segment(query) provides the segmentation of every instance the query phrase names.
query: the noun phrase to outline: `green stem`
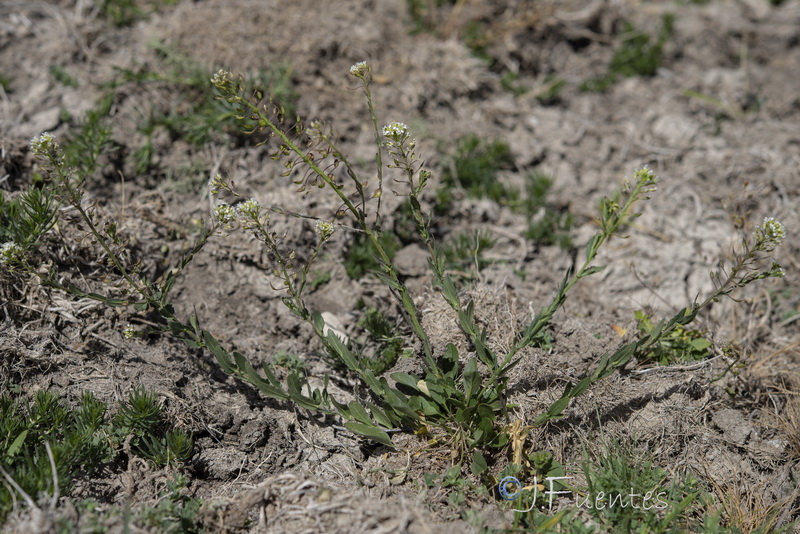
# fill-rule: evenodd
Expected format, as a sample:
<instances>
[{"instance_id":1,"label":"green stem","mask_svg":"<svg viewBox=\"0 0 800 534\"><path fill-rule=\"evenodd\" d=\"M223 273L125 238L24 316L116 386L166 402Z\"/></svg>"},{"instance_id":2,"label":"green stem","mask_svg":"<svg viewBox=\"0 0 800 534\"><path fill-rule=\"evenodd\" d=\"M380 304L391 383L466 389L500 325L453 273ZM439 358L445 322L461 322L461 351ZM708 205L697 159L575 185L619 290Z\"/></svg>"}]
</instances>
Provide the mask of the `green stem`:
<instances>
[{"instance_id":1,"label":"green stem","mask_svg":"<svg viewBox=\"0 0 800 534\"><path fill-rule=\"evenodd\" d=\"M364 217L339 186L337 186L332 178L327 174L307 155L279 128L255 105L250 102L239 95L235 95L235 100L241 104L245 105L258 115L259 119L259 124L270 128L281 140L289 149L296 153L307 166L315 173L322 178L325 183L334 190L342 202L354 216L361 227L366 227Z\"/></svg>"},{"instance_id":2,"label":"green stem","mask_svg":"<svg viewBox=\"0 0 800 534\"><path fill-rule=\"evenodd\" d=\"M51 158L51 163L60 183L67 193L69 204L78 211L82 219L88 226L92 234L105 252L118 271L129 284L151 305L157 307L158 303L146 289L144 286L140 286L133 278L119 258L111 249L106 241L105 237L96 227L92 219L84 209L81 204L82 196L75 188L71 182L69 177L64 171L64 167Z\"/></svg>"},{"instance_id":3,"label":"green stem","mask_svg":"<svg viewBox=\"0 0 800 534\"><path fill-rule=\"evenodd\" d=\"M397 297L402 307L407 311L412 328L422 343L426 358L431 364L433 360L432 346L420 323L419 314L407 288L399 279L390 258L379 241L379 234L368 226L364 212L356 207L340 187L336 185L333 179L327 174L308 156L255 105L237 94L232 94L235 101L246 106L258 116L260 125L269 127L289 149L298 155L302 161L328 185L334 190L346 208L355 218L359 226L366 234L384 267L385 272L398 292Z\"/></svg>"},{"instance_id":4,"label":"green stem","mask_svg":"<svg viewBox=\"0 0 800 534\"><path fill-rule=\"evenodd\" d=\"M628 196L623 206L615 209L611 208L612 202L608 201L604 204L601 216L601 229L587 244L585 254L586 259L578 271L571 277L567 273L551 302L547 307L543 308L537 316L526 328L521 338L506 355L502 363L499 367L499 374L505 374L515 355L523 348L530 344L543 328L547 326L556 312L563 304L570 289L581 279L601 269L591 266L602 244L616 234L621 225L629 219L631 209L644 192L645 187L653 184L647 180L640 178Z\"/></svg>"},{"instance_id":5,"label":"green stem","mask_svg":"<svg viewBox=\"0 0 800 534\"><path fill-rule=\"evenodd\" d=\"M758 242L746 248L744 255L739 256L729 275L702 303L695 302L689 307L682 309L668 321L662 321L647 335L625 345L612 354L605 354L592 374L586 376L576 384L570 384L560 398L534 421L533 425L538 426L560 416L570 400L582 395L596 382L609 376L616 370L627 364L632 358L647 352L654 346L677 329L693 322L699 313L722 296L728 295L737 288L743 287L756 280L770 276L770 271L760 272L756 271L740 277L741 270L756 261L759 245Z\"/></svg>"},{"instance_id":6,"label":"green stem","mask_svg":"<svg viewBox=\"0 0 800 534\"><path fill-rule=\"evenodd\" d=\"M378 189L380 193L378 196L376 214L376 226L380 229L380 212L382 193L383 174L382 153L382 147L381 136L379 128L377 116L375 112L372 98L367 79L363 79L364 87L364 91L367 99L369 111L372 120L375 133L376 153L376 162L378 181Z\"/></svg>"}]
</instances>

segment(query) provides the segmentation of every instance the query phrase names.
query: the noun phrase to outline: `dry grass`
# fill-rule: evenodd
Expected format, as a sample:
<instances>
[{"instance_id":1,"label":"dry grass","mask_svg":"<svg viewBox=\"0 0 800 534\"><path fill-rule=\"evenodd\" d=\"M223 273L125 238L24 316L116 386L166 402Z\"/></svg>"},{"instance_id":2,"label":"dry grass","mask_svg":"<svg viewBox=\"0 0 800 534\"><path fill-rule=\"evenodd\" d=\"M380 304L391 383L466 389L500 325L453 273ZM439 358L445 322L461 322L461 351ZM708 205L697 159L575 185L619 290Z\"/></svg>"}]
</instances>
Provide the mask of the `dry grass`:
<instances>
[{"instance_id":1,"label":"dry grass","mask_svg":"<svg viewBox=\"0 0 800 534\"><path fill-rule=\"evenodd\" d=\"M777 388L782 398L780 403L775 403L773 411L768 411L765 423L767 427L777 430L781 438L786 441L785 453L788 461L794 463L800 463L800 386L800 375L794 373L784 378L783 385Z\"/></svg>"},{"instance_id":2,"label":"dry grass","mask_svg":"<svg viewBox=\"0 0 800 534\"><path fill-rule=\"evenodd\" d=\"M737 528L743 532L751 533L762 532L771 532L780 527L786 527L787 520L795 514L800 508L796 503L800 493L797 489L789 495L784 497L775 497L773 490L767 482L763 481L754 484L740 477L730 477L729 481L719 482L713 477L707 477L711 482L713 492L719 501L716 510L708 510L712 512L721 512L726 526Z\"/></svg>"},{"instance_id":3,"label":"dry grass","mask_svg":"<svg viewBox=\"0 0 800 534\"><path fill-rule=\"evenodd\" d=\"M782 413L777 413L773 416L776 418L777 427L785 437L787 443L787 447L786 451L790 461L796 462L800 462L800 397L796 391L790 392L792 396L788 398Z\"/></svg>"}]
</instances>

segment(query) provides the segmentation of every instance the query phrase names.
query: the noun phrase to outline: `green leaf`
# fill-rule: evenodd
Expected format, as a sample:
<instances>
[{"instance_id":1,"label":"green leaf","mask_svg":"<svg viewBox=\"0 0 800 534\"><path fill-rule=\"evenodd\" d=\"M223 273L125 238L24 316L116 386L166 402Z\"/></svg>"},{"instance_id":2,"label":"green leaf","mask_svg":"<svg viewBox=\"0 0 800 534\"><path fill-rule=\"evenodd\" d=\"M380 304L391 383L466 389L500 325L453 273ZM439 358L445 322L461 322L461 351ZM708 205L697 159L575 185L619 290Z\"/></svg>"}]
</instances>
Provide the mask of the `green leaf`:
<instances>
[{"instance_id":1,"label":"green leaf","mask_svg":"<svg viewBox=\"0 0 800 534\"><path fill-rule=\"evenodd\" d=\"M353 433L358 434L390 447L394 448L395 446L387 433L375 426L354 422L347 422L343 425Z\"/></svg>"},{"instance_id":2,"label":"green leaf","mask_svg":"<svg viewBox=\"0 0 800 534\"><path fill-rule=\"evenodd\" d=\"M162 290L162 294L160 300L161 303L164 304L166 303L169 293L173 287L176 280L176 276L171 276L167 278L167 279Z\"/></svg>"},{"instance_id":3,"label":"green leaf","mask_svg":"<svg viewBox=\"0 0 800 534\"><path fill-rule=\"evenodd\" d=\"M379 271L373 271L373 274L377 276L383 284L390 288L395 290L400 291L402 288L395 279Z\"/></svg>"},{"instance_id":4,"label":"green leaf","mask_svg":"<svg viewBox=\"0 0 800 534\"><path fill-rule=\"evenodd\" d=\"M370 425L374 424L369 415L365 409L361 404L356 401L351 401L348 406L350 413L355 420L362 423L366 425Z\"/></svg>"},{"instance_id":5,"label":"green leaf","mask_svg":"<svg viewBox=\"0 0 800 534\"><path fill-rule=\"evenodd\" d=\"M588 267L578 274L577 278L580 279L601 271L605 269L605 266L592 266Z\"/></svg>"},{"instance_id":6,"label":"green leaf","mask_svg":"<svg viewBox=\"0 0 800 534\"><path fill-rule=\"evenodd\" d=\"M479 451L475 451L472 456L472 459L470 469L473 475L480 476L484 473L488 471L488 466L485 458Z\"/></svg>"},{"instance_id":7,"label":"green leaf","mask_svg":"<svg viewBox=\"0 0 800 534\"><path fill-rule=\"evenodd\" d=\"M243 376L244 380L257 387L259 391L268 397L280 400L289 400L289 395L277 384L271 384L262 378L256 371L244 355L234 351L233 357L236 362L236 367Z\"/></svg>"},{"instance_id":8,"label":"green leaf","mask_svg":"<svg viewBox=\"0 0 800 534\"><path fill-rule=\"evenodd\" d=\"M489 429L491 429L495 418L495 409L491 406L487 404L481 404L477 406L477 412L481 419L481 425L485 425Z\"/></svg>"},{"instance_id":9,"label":"green leaf","mask_svg":"<svg viewBox=\"0 0 800 534\"><path fill-rule=\"evenodd\" d=\"M440 476L439 474L431 472L424 472L423 475L423 480L426 486L430 488L437 484L437 482Z\"/></svg>"},{"instance_id":10,"label":"green leaf","mask_svg":"<svg viewBox=\"0 0 800 534\"><path fill-rule=\"evenodd\" d=\"M183 333L187 331L187 330L184 324L178 321L168 321L167 325L171 334L179 339Z\"/></svg>"},{"instance_id":11,"label":"green leaf","mask_svg":"<svg viewBox=\"0 0 800 534\"><path fill-rule=\"evenodd\" d=\"M477 364L475 359L473 356L468 362L464 370L463 379L466 402L469 402L474 393L479 390L481 383L481 379L480 375L477 371Z\"/></svg>"},{"instance_id":12,"label":"green leaf","mask_svg":"<svg viewBox=\"0 0 800 534\"><path fill-rule=\"evenodd\" d=\"M572 398L565 396L554 402L552 406L548 409L548 413L549 413L553 416L560 416L569 403Z\"/></svg>"},{"instance_id":13,"label":"green leaf","mask_svg":"<svg viewBox=\"0 0 800 534\"><path fill-rule=\"evenodd\" d=\"M379 397L383 397L383 387L376 379L374 373L368 369L363 368L358 362L356 358L353 354L344 344L340 338L331 331L328 334L326 341L329 349L335 352L349 369L357 373L365 384Z\"/></svg>"},{"instance_id":14,"label":"green leaf","mask_svg":"<svg viewBox=\"0 0 800 534\"><path fill-rule=\"evenodd\" d=\"M326 337L326 341L330 349L334 351L337 356L341 359L350 370L357 372L363 371L360 367L356 358L337 335L331 330Z\"/></svg>"},{"instance_id":15,"label":"green leaf","mask_svg":"<svg viewBox=\"0 0 800 534\"><path fill-rule=\"evenodd\" d=\"M458 313L460 325L463 331L469 335L474 335L477 330L474 320L474 301L470 300L464 309Z\"/></svg>"},{"instance_id":16,"label":"green leaf","mask_svg":"<svg viewBox=\"0 0 800 534\"><path fill-rule=\"evenodd\" d=\"M339 402L335 398L331 398L332 403L340 415L345 419L351 419L353 418L347 405Z\"/></svg>"},{"instance_id":17,"label":"green leaf","mask_svg":"<svg viewBox=\"0 0 800 534\"><path fill-rule=\"evenodd\" d=\"M602 234L598 233L593 236L587 243L585 249L585 255L587 260L593 259L596 254L597 250L602 239L603 239Z\"/></svg>"},{"instance_id":18,"label":"green leaf","mask_svg":"<svg viewBox=\"0 0 800 534\"><path fill-rule=\"evenodd\" d=\"M470 422L475 412L474 408L460 408L456 410L454 417L455 422L465 425Z\"/></svg>"},{"instance_id":19,"label":"green leaf","mask_svg":"<svg viewBox=\"0 0 800 534\"><path fill-rule=\"evenodd\" d=\"M259 389L265 396L279 400L288 400L290 397L282 388L277 385L277 380L273 385L263 379L244 356L238 352L234 352L234 357L238 370L244 374L244 379Z\"/></svg>"},{"instance_id":20,"label":"green leaf","mask_svg":"<svg viewBox=\"0 0 800 534\"><path fill-rule=\"evenodd\" d=\"M540 415L534 422L534 427L543 424L552 419L560 417L563 411L567 406L571 399L569 395L570 385L567 389L562 397L553 403L546 412Z\"/></svg>"},{"instance_id":21,"label":"green leaf","mask_svg":"<svg viewBox=\"0 0 800 534\"><path fill-rule=\"evenodd\" d=\"M215 356L223 371L228 374L233 374L236 370L228 352L224 350L210 332L206 331L203 331L203 338L206 348Z\"/></svg>"},{"instance_id":22,"label":"green leaf","mask_svg":"<svg viewBox=\"0 0 800 534\"><path fill-rule=\"evenodd\" d=\"M450 306L456 310L460 309L460 302L458 297L458 293L454 283L450 276L445 274L441 282L442 284L442 294Z\"/></svg>"},{"instance_id":23,"label":"green leaf","mask_svg":"<svg viewBox=\"0 0 800 534\"><path fill-rule=\"evenodd\" d=\"M15 456L25 440L29 430L26 429L18 435L15 439L11 444L6 452L7 458L12 458Z\"/></svg>"},{"instance_id":24,"label":"green leaf","mask_svg":"<svg viewBox=\"0 0 800 534\"><path fill-rule=\"evenodd\" d=\"M427 395L441 406L446 406L447 402L447 398L451 396L456 391L446 391L442 386L441 382L434 378L429 378L428 380L419 382L419 389L423 391L427 390Z\"/></svg>"},{"instance_id":25,"label":"green leaf","mask_svg":"<svg viewBox=\"0 0 800 534\"><path fill-rule=\"evenodd\" d=\"M396 389L390 388L384 377L379 380L382 388L382 393L379 397L383 399L386 403L390 405L394 411L405 416L406 417L405 421L409 423L412 422L419 422L420 418L418 414L411 408L408 398Z\"/></svg>"},{"instance_id":26,"label":"green leaf","mask_svg":"<svg viewBox=\"0 0 800 534\"><path fill-rule=\"evenodd\" d=\"M280 387L280 383L272 371L269 365L265 361L262 365L262 368L265 374L267 380L272 386Z\"/></svg>"},{"instance_id":27,"label":"green leaf","mask_svg":"<svg viewBox=\"0 0 800 534\"><path fill-rule=\"evenodd\" d=\"M648 343L654 343L658 341L662 337L662 333L666 325L666 321L661 320L653 329L650 333L647 339ZM676 316L671 322L673 325L678 316Z\"/></svg>"},{"instance_id":28,"label":"green leaf","mask_svg":"<svg viewBox=\"0 0 800 534\"><path fill-rule=\"evenodd\" d=\"M367 407L369 408L373 418L376 422L385 427L390 428L394 426L394 423L386 412L382 410L377 406L370 402L366 402Z\"/></svg>"},{"instance_id":29,"label":"green leaf","mask_svg":"<svg viewBox=\"0 0 800 534\"><path fill-rule=\"evenodd\" d=\"M262 381L254 385L258 388L261 393L267 397L283 401L288 400L290 397L297 403L308 409L315 410L319 409L318 405L319 404L310 400L307 402L302 402L289 395L280 388L268 384Z\"/></svg>"},{"instance_id":30,"label":"green leaf","mask_svg":"<svg viewBox=\"0 0 800 534\"><path fill-rule=\"evenodd\" d=\"M668 514L663 519L660 524L665 531L682 512L696 499L700 492L695 492L688 495L676 506L674 505Z\"/></svg>"},{"instance_id":31,"label":"green leaf","mask_svg":"<svg viewBox=\"0 0 800 534\"><path fill-rule=\"evenodd\" d=\"M570 396L573 398L577 397L581 395L591 386L593 382L590 377L586 377L579 381L578 383L570 393Z\"/></svg>"},{"instance_id":32,"label":"green leaf","mask_svg":"<svg viewBox=\"0 0 800 534\"><path fill-rule=\"evenodd\" d=\"M458 484L461 480L461 465L454 465L445 472L442 483L443 487L450 487Z\"/></svg>"},{"instance_id":33,"label":"green leaf","mask_svg":"<svg viewBox=\"0 0 800 534\"><path fill-rule=\"evenodd\" d=\"M389 376L398 383L413 389L415 391L420 391L417 385L420 379L413 375L405 373L393 373Z\"/></svg>"},{"instance_id":34,"label":"green leaf","mask_svg":"<svg viewBox=\"0 0 800 534\"><path fill-rule=\"evenodd\" d=\"M422 411L426 416L445 415L441 412L441 408L436 404L423 397L419 397L418 400Z\"/></svg>"},{"instance_id":35,"label":"green leaf","mask_svg":"<svg viewBox=\"0 0 800 534\"><path fill-rule=\"evenodd\" d=\"M312 320L316 330L320 333L324 331L325 323L324 319L319 312L313 312L312 316Z\"/></svg>"},{"instance_id":36,"label":"green leaf","mask_svg":"<svg viewBox=\"0 0 800 534\"><path fill-rule=\"evenodd\" d=\"M383 398L386 393L386 389L388 388L388 384L382 378L381 382L377 379L372 371L367 369L357 371L362 380L371 390L374 394L380 398Z\"/></svg>"},{"instance_id":37,"label":"green leaf","mask_svg":"<svg viewBox=\"0 0 800 534\"><path fill-rule=\"evenodd\" d=\"M443 360L449 364L450 368L445 374L452 379L455 380L459 374L460 371L459 364L458 350L453 343L448 343L443 358Z\"/></svg>"},{"instance_id":38,"label":"green leaf","mask_svg":"<svg viewBox=\"0 0 800 534\"><path fill-rule=\"evenodd\" d=\"M296 374L290 374L287 378L287 384L289 396L293 402L304 408L311 410L317 410L321 407L314 400L302 394L300 380Z\"/></svg>"},{"instance_id":39,"label":"green leaf","mask_svg":"<svg viewBox=\"0 0 800 534\"><path fill-rule=\"evenodd\" d=\"M238 352L234 352L233 356L236 367L239 372L242 373L251 380L251 383L255 383L259 381L262 381L261 377L256 374L254 369L245 356Z\"/></svg>"}]
</instances>

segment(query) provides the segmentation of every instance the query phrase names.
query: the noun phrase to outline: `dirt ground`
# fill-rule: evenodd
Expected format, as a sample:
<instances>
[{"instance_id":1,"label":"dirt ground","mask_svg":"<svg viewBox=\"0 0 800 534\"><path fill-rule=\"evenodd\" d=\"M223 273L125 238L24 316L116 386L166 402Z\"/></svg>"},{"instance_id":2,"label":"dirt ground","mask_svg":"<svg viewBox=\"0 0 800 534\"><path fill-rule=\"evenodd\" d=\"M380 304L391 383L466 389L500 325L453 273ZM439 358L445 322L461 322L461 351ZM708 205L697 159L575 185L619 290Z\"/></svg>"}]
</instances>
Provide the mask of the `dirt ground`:
<instances>
[{"instance_id":1,"label":"dirt ground","mask_svg":"<svg viewBox=\"0 0 800 534\"><path fill-rule=\"evenodd\" d=\"M468 132L509 143L515 166L500 176L509 185L534 168L555 178L549 201L574 217L571 239L579 251L595 230L596 204L636 168L648 163L662 181L625 240L613 240L597 260L606 270L577 284L553 322L553 350L529 350L511 380L515 417L530 422L561 394L565 383L591 370L602 353L634 338L636 309L664 318L714 288L707 274L767 215L784 223L788 238L776 254L787 276L755 284L700 315L698 326L714 340L714 357L698 364L658 368L629 365L571 404L562 421L533 431L529 446L550 452L570 471L580 470L581 452L599 435L630 436L667 472L690 472L762 507L777 503L782 523L799 517L800 425L797 394L800 381L798 254L800 171L800 1L733 0L683 1L446 2L431 14L434 32L416 32L405 0L269 1L179 0L169 5L140 4L147 13L120 27L87 0L42 2L4 0L0 5L0 74L8 81L0 95L0 187L10 193L30 185L35 168L27 143L43 131L69 136L76 117L95 107L107 83L119 79L121 69L155 69L164 64L155 41L204 66L249 74L281 62L288 64L300 115L333 123L341 147L367 173L375 149L364 97L347 70L357 61L369 60L376 78L372 90L380 120L407 122L435 179L454 141ZM33 281L4 279L0 393L17 384L26 395L47 387L73 403L87 390L114 407L135 384L155 390L177 425L195 433L195 455L187 465L189 495L207 500L208 529L238 528L249 516L253 532L420 532L476 530L441 493L422 484L422 472L443 473L450 465L446 455L410 438L398 452L378 447L346 431L338 421L270 400L216 368L213 359L166 337L125 340L121 329L145 324L133 309L117 310L39 287ZM208 179L219 169L250 197L300 213L332 214L338 206L323 194L299 195L262 148L249 141L209 142L200 147L157 129L152 135L153 157L147 172L138 173L128 156L146 140L135 122L153 105L183 105L166 83L122 85L113 103L113 137L120 148L86 187L106 212L119 214L120 228L154 271L180 256L197 220L209 217ZM196 310L203 326L256 363L284 350L303 358L312 377L326 372L312 330L284 308L259 245L239 232L212 241L178 281L174 301L180 314ZM495 260L466 290L495 344L502 345L552 294L572 259L572 251L522 241L528 221L505 206L458 197L455 209L436 224L441 236L469 228L487 228L497 240L490 253ZM341 262L354 235L338 231L320 265L332 278L308 296L315 309L333 314L348 332L356 328L358 300L396 313L388 291L373 278L348 279ZM653 76L622 77L605 92L581 92L581 82L606 73L625 21L656 36L664 13L675 13L674 32L664 45L662 65ZM72 498L94 497L107 505L151 506L169 472L133 463L127 472L77 482ZM432 290L424 255L413 243L400 252L401 269L439 349L448 341L469 350L443 300ZM488 497L466 503L478 511L486 528L503 528L514 517ZM731 363L722 349L733 343L747 365L714 381ZM554 76L566 82L554 101L537 99ZM466 46L476 23L485 60ZM301 239L312 231L289 218L284 228ZM396 208L401 200L385 193L385 214ZM507 73L515 73L516 94L502 85ZM10 519L5 528L23 528L25 514ZM57 72L68 73L75 86L58 81ZM621 338L611 326L628 330Z\"/></svg>"}]
</instances>

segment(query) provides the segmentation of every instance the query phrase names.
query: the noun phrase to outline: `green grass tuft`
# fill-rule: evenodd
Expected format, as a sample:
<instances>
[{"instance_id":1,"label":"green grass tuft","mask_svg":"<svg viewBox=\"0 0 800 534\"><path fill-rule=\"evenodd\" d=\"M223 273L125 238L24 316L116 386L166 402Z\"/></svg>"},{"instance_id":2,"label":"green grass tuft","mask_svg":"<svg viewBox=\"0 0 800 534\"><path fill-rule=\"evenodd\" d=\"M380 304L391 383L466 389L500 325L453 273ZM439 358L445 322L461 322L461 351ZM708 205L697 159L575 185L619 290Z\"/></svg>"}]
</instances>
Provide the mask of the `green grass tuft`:
<instances>
[{"instance_id":1,"label":"green grass tuft","mask_svg":"<svg viewBox=\"0 0 800 534\"><path fill-rule=\"evenodd\" d=\"M468 134L457 141L454 154L446 163L442 170L443 185L437 192L437 209L446 211L452 203L452 188L458 186L464 189L468 197L479 199L489 199L503 205L517 201L519 197L518 192L503 185L497 178L499 171L512 169L514 163L509 146L501 140L488 141L474 134Z\"/></svg>"},{"instance_id":2,"label":"green grass tuft","mask_svg":"<svg viewBox=\"0 0 800 534\"><path fill-rule=\"evenodd\" d=\"M403 352L404 342L403 338L397 335L397 326L379 310L375 308L368 308L359 321L359 325L367 331L369 340L363 344L362 350L358 354L360 364L379 375L385 372L393 367Z\"/></svg>"},{"instance_id":3,"label":"green grass tuft","mask_svg":"<svg viewBox=\"0 0 800 534\"><path fill-rule=\"evenodd\" d=\"M581 90L603 92L609 89L620 77L653 76L662 64L664 45L673 33L674 15L668 12L662 16L662 27L654 43L651 43L651 35L637 30L630 22L625 22L621 43L614 53L608 71L605 75L584 82L581 86Z\"/></svg>"},{"instance_id":4,"label":"green grass tuft","mask_svg":"<svg viewBox=\"0 0 800 534\"><path fill-rule=\"evenodd\" d=\"M492 248L495 244L495 240L490 232L483 230L470 231L458 233L447 241L442 247L442 251L447 269L459 272L468 277L471 270L478 272L491 263L483 257L483 253Z\"/></svg>"},{"instance_id":5,"label":"green grass tuft","mask_svg":"<svg viewBox=\"0 0 800 534\"><path fill-rule=\"evenodd\" d=\"M380 267L370 240L363 234L357 234L350 246L348 253L344 262L345 271L350 278L355 280L359 279L369 272L377 271ZM400 250L401 244L398 238L393 233L387 232L382 232L378 239L381 244L388 254L390 259Z\"/></svg>"},{"instance_id":6,"label":"green grass tuft","mask_svg":"<svg viewBox=\"0 0 800 534\"><path fill-rule=\"evenodd\" d=\"M133 150L130 157L138 174L146 173L150 168L157 149L153 144L154 135L160 130L166 130L171 139L181 139L196 147L201 147L210 142L225 142L230 138L242 143L249 138L243 134L238 126L237 115L227 104L208 91L208 83L216 70L200 64L161 42L153 42L149 44L156 52L159 60L154 67L141 67L137 69L120 69L121 77L109 86L114 89L130 83L145 87L168 89L173 95L180 95L161 104L153 104L140 115L137 127L145 142ZM292 67L284 62L272 63L269 69L257 72L246 79L248 93L253 94L257 92L270 94L272 102L278 105L287 121L293 122L295 118L297 94L292 83Z\"/></svg>"},{"instance_id":7,"label":"green grass tuft","mask_svg":"<svg viewBox=\"0 0 800 534\"><path fill-rule=\"evenodd\" d=\"M117 416L110 420L106 417L107 406L85 391L77 408L68 407L56 394L44 390L37 392L32 401L22 397L0 396L0 464L6 484L0 485L0 525L17 502L23 500L21 492L37 500L41 494L54 495L57 483L60 494L68 496L73 482L78 477L95 475L106 468L112 468L129 438L134 452L158 465L176 464L189 459L193 450L192 437L182 429L168 430L159 404L154 394L142 389L136 389L121 407ZM50 465L56 466L54 474Z\"/></svg>"},{"instance_id":8,"label":"green grass tuft","mask_svg":"<svg viewBox=\"0 0 800 534\"><path fill-rule=\"evenodd\" d=\"M526 194L520 210L526 214L530 221L525 235L535 243L541 246L557 245L564 249L568 249L572 244L570 232L574 219L571 213L558 209L548 202L547 197L553 184L553 179L543 173L534 171L528 175L525 186Z\"/></svg>"}]
</instances>

